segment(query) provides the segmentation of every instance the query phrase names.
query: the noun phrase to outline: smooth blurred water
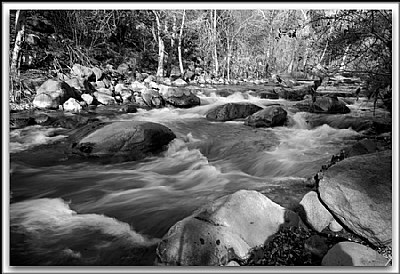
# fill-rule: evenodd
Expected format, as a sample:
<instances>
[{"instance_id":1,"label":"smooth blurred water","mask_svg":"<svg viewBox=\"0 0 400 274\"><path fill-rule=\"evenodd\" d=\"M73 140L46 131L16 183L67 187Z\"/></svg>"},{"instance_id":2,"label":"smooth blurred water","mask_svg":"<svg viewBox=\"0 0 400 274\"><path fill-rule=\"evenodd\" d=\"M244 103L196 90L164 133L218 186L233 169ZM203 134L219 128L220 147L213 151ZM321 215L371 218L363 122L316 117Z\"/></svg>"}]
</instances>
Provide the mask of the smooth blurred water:
<instances>
[{"instance_id":1,"label":"smooth blurred water","mask_svg":"<svg viewBox=\"0 0 400 274\"><path fill-rule=\"evenodd\" d=\"M258 190L277 203L290 208L309 190L303 183L303 179L313 176L331 157L351 142L359 134L351 129L335 129L325 125L313 129L309 128L303 113L289 113L289 122L287 126L272 128L253 128L243 125L243 121L225 122L210 122L205 119L206 112L218 104L245 101L263 106L274 102L287 106L287 101L262 99L236 93L226 98L214 96L201 97L202 106L186 109L163 108L116 116L98 115L103 121L137 120L157 122L171 128L178 137L170 143L168 150L156 157L151 157L142 161L103 165L92 163L57 164L48 166L32 165L34 157L11 163L10 187L12 194L12 202L10 206L11 230L11 254L12 264L33 265L144 265L152 264L156 243L173 224L189 215L196 209L210 201L241 189L251 189ZM51 143L66 137L53 134L55 129L33 126L10 132L10 152L13 153L46 143Z\"/></svg>"}]
</instances>

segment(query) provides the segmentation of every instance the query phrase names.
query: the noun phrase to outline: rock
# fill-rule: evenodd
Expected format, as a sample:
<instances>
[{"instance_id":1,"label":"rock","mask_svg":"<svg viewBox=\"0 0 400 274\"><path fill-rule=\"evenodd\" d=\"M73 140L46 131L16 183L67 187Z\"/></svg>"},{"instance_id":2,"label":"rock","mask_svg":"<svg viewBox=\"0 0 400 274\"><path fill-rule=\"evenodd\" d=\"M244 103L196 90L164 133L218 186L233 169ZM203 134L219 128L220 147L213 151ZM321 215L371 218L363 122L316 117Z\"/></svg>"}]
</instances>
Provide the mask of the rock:
<instances>
[{"instance_id":1,"label":"rock","mask_svg":"<svg viewBox=\"0 0 400 274\"><path fill-rule=\"evenodd\" d=\"M300 216L315 230L320 232L330 224L333 219L333 217L329 211L322 205L318 197L317 192L311 191L304 195L303 199L300 201L300 205L303 207L305 216Z\"/></svg>"},{"instance_id":2,"label":"rock","mask_svg":"<svg viewBox=\"0 0 400 274\"><path fill-rule=\"evenodd\" d=\"M186 89L182 88L165 86L166 85L160 85L160 88L159 93L166 103L176 107L186 108L200 105L200 98L195 95L190 91Z\"/></svg>"},{"instance_id":3,"label":"rock","mask_svg":"<svg viewBox=\"0 0 400 274\"><path fill-rule=\"evenodd\" d=\"M251 126L254 127L268 127L283 126L286 121L287 117L287 113L281 106L275 105L271 105L247 117L245 121L245 125Z\"/></svg>"},{"instance_id":4,"label":"rock","mask_svg":"<svg viewBox=\"0 0 400 274\"><path fill-rule=\"evenodd\" d=\"M291 88L286 88L282 87L279 89L277 89L277 92L280 98L281 98L292 101L298 101L303 100L305 95L310 94L312 86L310 85L302 85L300 86L295 86Z\"/></svg>"},{"instance_id":5,"label":"rock","mask_svg":"<svg viewBox=\"0 0 400 274\"><path fill-rule=\"evenodd\" d=\"M95 82L96 88L106 88L104 81L97 81Z\"/></svg>"},{"instance_id":6,"label":"rock","mask_svg":"<svg viewBox=\"0 0 400 274\"><path fill-rule=\"evenodd\" d=\"M324 176L319 183L319 188L320 198L334 216L344 225L356 234L366 239L376 245L391 245L392 238L392 151L383 151L383 152L368 154L347 158L337 163L324 172Z\"/></svg>"},{"instance_id":7,"label":"rock","mask_svg":"<svg viewBox=\"0 0 400 274\"><path fill-rule=\"evenodd\" d=\"M370 248L357 243L351 242L340 242L331 248L328 252L324 257L321 264L323 266L385 266L387 259L378 253L374 250Z\"/></svg>"},{"instance_id":8,"label":"rock","mask_svg":"<svg viewBox=\"0 0 400 274\"><path fill-rule=\"evenodd\" d=\"M137 109L135 105L127 105L125 109L126 113L136 113L137 111Z\"/></svg>"},{"instance_id":9,"label":"rock","mask_svg":"<svg viewBox=\"0 0 400 274\"><path fill-rule=\"evenodd\" d=\"M132 83L131 86L132 90L135 91L141 91L147 88L144 84L137 81L136 81Z\"/></svg>"},{"instance_id":10,"label":"rock","mask_svg":"<svg viewBox=\"0 0 400 274\"><path fill-rule=\"evenodd\" d=\"M82 107L76 99L72 98L69 98L63 105L63 107L64 111L71 112L80 112L82 109Z\"/></svg>"},{"instance_id":11,"label":"rock","mask_svg":"<svg viewBox=\"0 0 400 274\"><path fill-rule=\"evenodd\" d=\"M71 73L79 77L88 79L94 74L91 68L77 64L74 64L71 70Z\"/></svg>"},{"instance_id":12,"label":"rock","mask_svg":"<svg viewBox=\"0 0 400 274\"><path fill-rule=\"evenodd\" d=\"M92 67L91 69L95 76L95 81L99 81L102 78L103 74L102 70L101 69L96 67Z\"/></svg>"},{"instance_id":13,"label":"rock","mask_svg":"<svg viewBox=\"0 0 400 274\"><path fill-rule=\"evenodd\" d=\"M176 79L172 84L176 86L181 87L187 85L187 82L182 79L178 78L180 79Z\"/></svg>"},{"instance_id":14,"label":"rock","mask_svg":"<svg viewBox=\"0 0 400 274\"><path fill-rule=\"evenodd\" d=\"M311 99L307 99L300 102L295 105L297 107L302 111L306 111L315 113L319 113L338 114L336 113L344 114L349 113L351 112L344 102L340 100L336 97L316 97L316 99L314 103L313 103Z\"/></svg>"},{"instance_id":15,"label":"rock","mask_svg":"<svg viewBox=\"0 0 400 274\"><path fill-rule=\"evenodd\" d=\"M41 109L58 109L59 103L58 101L53 99L50 95L43 93L41 94L36 95L32 103L33 103L34 106Z\"/></svg>"},{"instance_id":16,"label":"rock","mask_svg":"<svg viewBox=\"0 0 400 274\"><path fill-rule=\"evenodd\" d=\"M335 219L334 219L330 222L329 227L329 229L333 232L339 232L344 229L343 228Z\"/></svg>"},{"instance_id":17,"label":"rock","mask_svg":"<svg viewBox=\"0 0 400 274\"><path fill-rule=\"evenodd\" d=\"M98 88L97 91L111 96L113 95L113 91L111 89L103 88Z\"/></svg>"},{"instance_id":18,"label":"rock","mask_svg":"<svg viewBox=\"0 0 400 274\"><path fill-rule=\"evenodd\" d=\"M240 266L240 264L235 261L231 260L233 261L228 262L225 266L231 266L229 267L236 266Z\"/></svg>"},{"instance_id":19,"label":"rock","mask_svg":"<svg viewBox=\"0 0 400 274\"><path fill-rule=\"evenodd\" d=\"M94 95L97 100L100 104L107 105L111 105L116 104L115 98L110 95L106 93L100 92L95 92Z\"/></svg>"},{"instance_id":20,"label":"rock","mask_svg":"<svg viewBox=\"0 0 400 274\"><path fill-rule=\"evenodd\" d=\"M243 118L245 118L261 110L262 108L256 105L249 103L229 103L222 105L218 106L211 110L206 114L206 118L209 120L214 121L226 121L238 119Z\"/></svg>"},{"instance_id":21,"label":"rock","mask_svg":"<svg viewBox=\"0 0 400 274\"><path fill-rule=\"evenodd\" d=\"M320 258L322 258L325 256L329 249L325 239L318 235L313 235L305 241L304 248L309 251L314 255Z\"/></svg>"},{"instance_id":22,"label":"rock","mask_svg":"<svg viewBox=\"0 0 400 274\"><path fill-rule=\"evenodd\" d=\"M162 105L162 99L158 91L153 89L149 89L145 88L141 93L141 95L145 103L150 107L161 107Z\"/></svg>"},{"instance_id":23,"label":"rock","mask_svg":"<svg viewBox=\"0 0 400 274\"><path fill-rule=\"evenodd\" d=\"M123 63L119 65L117 69L117 72L123 75L127 74L130 68L128 64L124 63Z\"/></svg>"},{"instance_id":24,"label":"rock","mask_svg":"<svg viewBox=\"0 0 400 274\"><path fill-rule=\"evenodd\" d=\"M94 100L93 96L92 96L88 94L82 94L81 98L88 104L86 105L90 105L92 104Z\"/></svg>"},{"instance_id":25,"label":"rock","mask_svg":"<svg viewBox=\"0 0 400 274\"><path fill-rule=\"evenodd\" d=\"M161 152L168 144L172 140L177 136L168 128L160 124L150 122L134 121L120 121L122 122L104 123L95 123L81 129L73 138L73 146L74 152L82 156L89 157L97 157L109 161L124 161L139 160L151 155Z\"/></svg>"},{"instance_id":26,"label":"rock","mask_svg":"<svg viewBox=\"0 0 400 274\"><path fill-rule=\"evenodd\" d=\"M359 141L349 148L346 152L347 157L350 157L359 155L372 153L377 151L378 150L377 143L370 139L364 139Z\"/></svg>"},{"instance_id":27,"label":"rock","mask_svg":"<svg viewBox=\"0 0 400 274\"><path fill-rule=\"evenodd\" d=\"M160 261L167 265L213 266L224 265L234 257L245 258L248 254L249 249L263 244L266 240L277 232L281 227L298 225L299 219L295 213L286 209L275 203L257 191L240 190L232 194L224 196L197 210L190 216L180 221L171 227L158 246L157 253Z\"/></svg>"},{"instance_id":28,"label":"rock","mask_svg":"<svg viewBox=\"0 0 400 274\"><path fill-rule=\"evenodd\" d=\"M120 96L121 96L124 102L130 101L132 98L132 91L129 89L122 89L120 92Z\"/></svg>"},{"instance_id":29,"label":"rock","mask_svg":"<svg viewBox=\"0 0 400 274\"><path fill-rule=\"evenodd\" d=\"M66 83L62 81L54 80L50 79L45 82L38 88L37 93L33 101L33 104L35 107L42 108L56 109L70 98L76 99L80 101L81 99L80 95L76 90L72 88Z\"/></svg>"},{"instance_id":30,"label":"rock","mask_svg":"<svg viewBox=\"0 0 400 274\"><path fill-rule=\"evenodd\" d=\"M277 93L270 91L261 91L263 92L259 92L258 95L261 99L279 99L279 95Z\"/></svg>"}]
</instances>

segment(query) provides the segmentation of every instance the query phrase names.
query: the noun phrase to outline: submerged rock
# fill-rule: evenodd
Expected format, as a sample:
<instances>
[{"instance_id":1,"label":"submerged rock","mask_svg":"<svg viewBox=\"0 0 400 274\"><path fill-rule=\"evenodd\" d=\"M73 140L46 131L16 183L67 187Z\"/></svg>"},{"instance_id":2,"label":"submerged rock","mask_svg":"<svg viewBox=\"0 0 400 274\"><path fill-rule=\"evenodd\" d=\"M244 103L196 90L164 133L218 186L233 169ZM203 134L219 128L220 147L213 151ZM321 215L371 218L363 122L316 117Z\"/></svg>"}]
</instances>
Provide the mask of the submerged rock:
<instances>
[{"instance_id":1,"label":"submerged rock","mask_svg":"<svg viewBox=\"0 0 400 274\"><path fill-rule=\"evenodd\" d=\"M249 103L229 103L222 105L218 106L211 110L206 114L206 118L209 120L214 121L226 121L238 119L243 118L245 118L255 113L260 110L262 110L262 108L256 105Z\"/></svg>"},{"instance_id":2,"label":"submerged rock","mask_svg":"<svg viewBox=\"0 0 400 274\"><path fill-rule=\"evenodd\" d=\"M172 140L177 136L168 128L160 124L150 122L134 121L120 121L122 122L104 123L94 123L81 128L72 138L74 139L73 146L73 152L83 156L101 158L106 160L117 161L139 160L151 155L161 152L166 146Z\"/></svg>"},{"instance_id":3,"label":"submerged rock","mask_svg":"<svg viewBox=\"0 0 400 274\"><path fill-rule=\"evenodd\" d=\"M211 266L224 265L235 257L242 258L247 257L249 249L262 244L282 227L291 226L297 226L299 221L297 214L278 205L257 191L240 190L230 195L224 196L196 211L190 216L176 223L163 238L156 251L162 264L171 265Z\"/></svg>"},{"instance_id":4,"label":"submerged rock","mask_svg":"<svg viewBox=\"0 0 400 274\"><path fill-rule=\"evenodd\" d=\"M247 117L245 121L245 125L251 126L254 127L268 127L283 126L286 121L287 117L287 113L281 106L277 105L271 105L273 106L268 106L265 108Z\"/></svg>"},{"instance_id":5,"label":"submerged rock","mask_svg":"<svg viewBox=\"0 0 400 274\"><path fill-rule=\"evenodd\" d=\"M387 259L372 249L363 245L353 242L341 242L333 246L324 257L322 261L322 266L385 266Z\"/></svg>"},{"instance_id":6,"label":"submerged rock","mask_svg":"<svg viewBox=\"0 0 400 274\"><path fill-rule=\"evenodd\" d=\"M382 245L386 246L392 244L392 154L390 150L376 153L362 155L349 158L335 164L326 171L323 178L319 184L320 198L329 209L331 213L343 223L348 228L356 234L366 239L373 244L378 246Z\"/></svg>"}]
</instances>

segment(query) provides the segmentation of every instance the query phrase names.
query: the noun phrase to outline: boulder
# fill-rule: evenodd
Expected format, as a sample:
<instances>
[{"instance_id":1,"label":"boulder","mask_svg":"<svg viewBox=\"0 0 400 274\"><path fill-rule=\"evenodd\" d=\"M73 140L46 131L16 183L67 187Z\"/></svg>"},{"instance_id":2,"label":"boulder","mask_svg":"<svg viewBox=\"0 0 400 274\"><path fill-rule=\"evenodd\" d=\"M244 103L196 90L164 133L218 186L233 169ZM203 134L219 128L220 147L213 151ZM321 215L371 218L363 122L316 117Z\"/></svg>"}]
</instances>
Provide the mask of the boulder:
<instances>
[{"instance_id":1,"label":"boulder","mask_svg":"<svg viewBox=\"0 0 400 274\"><path fill-rule=\"evenodd\" d=\"M100 92L96 92L93 94L94 96L100 104L107 105L111 105L116 104L115 98L110 95L106 93Z\"/></svg>"},{"instance_id":2,"label":"boulder","mask_svg":"<svg viewBox=\"0 0 400 274\"><path fill-rule=\"evenodd\" d=\"M168 128L158 123L135 121L121 121L110 123L94 123L80 129L73 137L73 152L82 156L89 157L95 157L103 159L107 161L122 161L139 160L151 155L161 152L168 144L172 140L177 136Z\"/></svg>"},{"instance_id":3,"label":"boulder","mask_svg":"<svg viewBox=\"0 0 400 274\"><path fill-rule=\"evenodd\" d=\"M334 219L330 222L329 227L330 231L335 232L339 232L343 230L343 227Z\"/></svg>"},{"instance_id":4,"label":"boulder","mask_svg":"<svg viewBox=\"0 0 400 274\"><path fill-rule=\"evenodd\" d=\"M206 118L209 120L214 121L226 121L238 119L243 118L245 118L261 110L262 108L256 105L249 103L227 103L229 104L220 105L212 109L206 114Z\"/></svg>"},{"instance_id":5,"label":"boulder","mask_svg":"<svg viewBox=\"0 0 400 274\"><path fill-rule=\"evenodd\" d=\"M88 104L86 105L90 105L92 104L94 100L93 96L92 96L88 94L82 94L82 96L81 96L83 100Z\"/></svg>"},{"instance_id":6,"label":"boulder","mask_svg":"<svg viewBox=\"0 0 400 274\"><path fill-rule=\"evenodd\" d=\"M276 93L272 91L262 91L257 94L261 99L279 99L279 95Z\"/></svg>"},{"instance_id":7,"label":"boulder","mask_svg":"<svg viewBox=\"0 0 400 274\"><path fill-rule=\"evenodd\" d=\"M78 99L80 102L81 98L79 92L72 88L66 83L62 81L54 80L50 79L45 82L38 88L37 93L33 101L33 104L35 107L42 108L56 109L70 98Z\"/></svg>"},{"instance_id":8,"label":"boulder","mask_svg":"<svg viewBox=\"0 0 400 274\"><path fill-rule=\"evenodd\" d=\"M351 112L344 102L340 100L336 97L316 97L314 102L312 102L312 99L307 99L300 102L295 105L297 107L302 111L306 111L316 113L339 114L337 113L344 114L349 113Z\"/></svg>"},{"instance_id":9,"label":"boulder","mask_svg":"<svg viewBox=\"0 0 400 274\"><path fill-rule=\"evenodd\" d=\"M159 92L161 96L165 101L168 104L177 107L186 108L195 106L200 105L200 98L195 95L189 90L183 88L164 86L166 85L160 85L160 89Z\"/></svg>"},{"instance_id":10,"label":"boulder","mask_svg":"<svg viewBox=\"0 0 400 274\"><path fill-rule=\"evenodd\" d=\"M128 72L130 69L129 65L125 63L120 64L117 68L117 72L123 75L128 73Z\"/></svg>"},{"instance_id":11,"label":"boulder","mask_svg":"<svg viewBox=\"0 0 400 274\"><path fill-rule=\"evenodd\" d=\"M143 83L136 81L132 83L131 82L131 87L133 91L141 91L147 88Z\"/></svg>"},{"instance_id":12,"label":"boulder","mask_svg":"<svg viewBox=\"0 0 400 274\"><path fill-rule=\"evenodd\" d=\"M141 95L145 103L150 107L162 107L162 99L158 91L153 89L149 89L145 88L141 93Z\"/></svg>"},{"instance_id":13,"label":"boulder","mask_svg":"<svg viewBox=\"0 0 400 274\"><path fill-rule=\"evenodd\" d=\"M58 100L54 100L54 98L47 94L44 93L36 95L32 103L33 103L34 106L41 109L58 109L59 105L59 104Z\"/></svg>"},{"instance_id":14,"label":"boulder","mask_svg":"<svg viewBox=\"0 0 400 274\"><path fill-rule=\"evenodd\" d=\"M74 64L71 70L71 73L74 75L79 77L88 79L89 78L94 74L91 68L77 64Z\"/></svg>"},{"instance_id":15,"label":"boulder","mask_svg":"<svg viewBox=\"0 0 400 274\"><path fill-rule=\"evenodd\" d=\"M280 98L281 98L292 101L298 101L303 100L305 95L310 94L312 86L313 85L302 85L300 86L295 86L291 88L286 88L282 87L278 89L277 88L277 92Z\"/></svg>"},{"instance_id":16,"label":"boulder","mask_svg":"<svg viewBox=\"0 0 400 274\"><path fill-rule=\"evenodd\" d=\"M92 67L91 69L93 73L95 76L95 80L98 81L102 78L103 74L103 73L101 69L96 67Z\"/></svg>"},{"instance_id":17,"label":"boulder","mask_svg":"<svg viewBox=\"0 0 400 274\"><path fill-rule=\"evenodd\" d=\"M339 221L356 234L366 239L374 245L391 245L392 241L392 155L391 151L383 151L383 152L361 155L345 159L337 163L324 172L324 176L319 183L319 188L320 198L330 211Z\"/></svg>"},{"instance_id":18,"label":"boulder","mask_svg":"<svg viewBox=\"0 0 400 274\"><path fill-rule=\"evenodd\" d=\"M287 117L287 113L281 106L277 105L271 105L247 117L245 121L245 125L251 126L254 127L268 127L283 126L286 121Z\"/></svg>"},{"instance_id":19,"label":"boulder","mask_svg":"<svg viewBox=\"0 0 400 274\"><path fill-rule=\"evenodd\" d=\"M327 253L324 257L321 264L323 266L381 266L385 266L388 260L374 250L370 248L360 244L353 242L340 242L333 246Z\"/></svg>"},{"instance_id":20,"label":"boulder","mask_svg":"<svg viewBox=\"0 0 400 274\"><path fill-rule=\"evenodd\" d=\"M69 98L63 105L63 107L64 111L71 112L80 112L82 109L82 107L76 99L72 98Z\"/></svg>"},{"instance_id":21,"label":"boulder","mask_svg":"<svg viewBox=\"0 0 400 274\"><path fill-rule=\"evenodd\" d=\"M178 78L180 79L176 79L172 84L179 87L187 85L187 82L182 79Z\"/></svg>"},{"instance_id":22,"label":"boulder","mask_svg":"<svg viewBox=\"0 0 400 274\"><path fill-rule=\"evenodd\" d=\"M311 191L305 194L300 203L304 211L303 212L305 216L301 216L303 220L309 224L315 231L321 232L325 228L332 222L333 218L331 214L321 203L318 197L317 192Z\"/></svg>"},{"instance_id":23,"label":"boulder","mask_svg":"<svg viewBox=\"0 0 400 274\"><path fill-rule=\"evenodd\" d=\"M297 214L282 207L256 191L241 190L232 194L224 196L197 210L190 216L180 221L170 228L159 244L157 250L158 258L164 265L210 266L225 265L234 257L245 258L248 254L249 249L261 245L282 227L291 226L297 226L299 221Z\"/></svg>"}]
</instances>

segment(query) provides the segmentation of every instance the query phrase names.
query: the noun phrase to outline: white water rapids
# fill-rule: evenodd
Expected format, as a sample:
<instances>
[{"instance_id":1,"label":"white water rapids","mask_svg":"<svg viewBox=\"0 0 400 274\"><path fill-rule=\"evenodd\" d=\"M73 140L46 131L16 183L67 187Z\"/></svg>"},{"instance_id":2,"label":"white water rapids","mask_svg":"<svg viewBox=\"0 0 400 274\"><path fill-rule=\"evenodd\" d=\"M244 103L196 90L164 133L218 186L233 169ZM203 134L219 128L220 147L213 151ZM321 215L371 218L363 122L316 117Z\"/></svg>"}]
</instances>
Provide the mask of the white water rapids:
<instances>
[{"instance_id":1,"label":"white water rapids","mask_svg":"<svg viewBox=\"0 0 400 274\"><path fill-rule=\"evenodd\" d=\"M226 98L213 96L200 98L203 105L188 109L163 108L147 111L141 110L133 114L123 114L111 119L107 115L99 116L103 121L118 120L139 120L157 122L170 128L177 137L163 154L142 161L103 165L92 163L76 163L67 165L41 166L29 165L34 159L10 163L10 187L12 194L10 208L12 264L39 265L144 265L152 264L156 243L172 225L206 203L226 194L232 193L240 189L256 189L283 206L292 207L308 190L302 179L311 177L335 154L342 148L352 143L358 133L350 129L335 129L325 125L313 129L309 128L303 113L289 113L289 122L287 126L272 128L253 128L243 125L243 121L227 122L210 122L205 119L206 112L217 104L243 101L255 103L261 106L272 103L288 104L285 100L269 100L235 94ZM42 144L52 143L65 137L54 134L54 129L38 126L10 131L10 152L14 153Z\"/></svg>"}]
</instances>

